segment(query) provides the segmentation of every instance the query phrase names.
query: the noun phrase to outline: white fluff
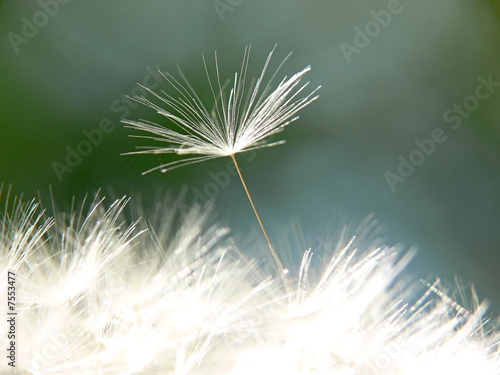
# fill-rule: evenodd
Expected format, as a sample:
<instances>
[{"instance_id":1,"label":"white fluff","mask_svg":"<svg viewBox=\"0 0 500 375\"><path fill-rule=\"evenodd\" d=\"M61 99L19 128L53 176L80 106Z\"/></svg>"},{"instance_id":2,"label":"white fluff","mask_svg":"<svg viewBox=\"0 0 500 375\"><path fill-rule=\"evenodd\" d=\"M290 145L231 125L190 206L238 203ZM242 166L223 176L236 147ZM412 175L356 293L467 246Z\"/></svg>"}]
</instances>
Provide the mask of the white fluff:
<instances>
[{"instance_id":1,"label":"white fluff","mask_svg":"<svg viewBox=\"0 0 500 375\"><path fill-rule=\"evenodd\" d=\"M259 266L259 261L241 253L228 236L228 229L207 224L207 215L195 209L182 216L177 208L179 201L160 202L156 211L140 221L126 222L124 210L128 200L122 197L105 209L102 201L96 199L87 211L75 211L69 215L56 214L55 219L46 218L35 201L23 205L18 200L0 222L1 296L6 296L6 274L9 269L17 272L18 348L17 373L32 374L300 374L383 375L464 374L498 375L500 368L497 336L485 327L483 304L472 315L461 312L431 290L423 296L422 284L413 282L403 274L410 257L380 245L364 236L368 228L326 243L327 261L316 260L315 249L305 251L300 265L290 271L294 291L288 294L281 278L270 275ZM4 358L0 363L1 374L12 373ZM5 346L7 324L3 318L0 335Z\"/></svg>"},{"instance_id":2,"label":"white fluff","mask_svg":"<svg viewBox=\"0 0 500 375\"><path fill-rule=\"evenodd\" d=\"M221 81L216 54L216 79L213 83L204 59L205 69L214 101L213 108L210 112L179 68L180 82L169 73L161 73L177 93L177 98L165 92L159 94L143 86L163 107L144 97L133 97L136 101L152 108L178 126L181 132L176 131L148 121L121 120L130 127L151 134L137 137L148 138L168 144L162 147L150 147L144 151L131 152L130 154L153 153L176 153L188 157L152 168L144 173L159 169L164 172L182 166L215 158L233 155L237 153L275 145L285 142L281 141L270 144L264 139L282 130L287 125L296 119L295 114L317 98L314 94L319 88L304 96L300 96L309 83L300 85L301 78L311 69L308 67L290 77L284 77L275 89L271 87L273 80L286 59L265 85L264 80L274 49L269 54L259 78L252 83L248 83L246 75L249 61L250 49L246 48L240 72L234 74L234 80L228 94L225 86Z\"/></svg>"}]
</instances>

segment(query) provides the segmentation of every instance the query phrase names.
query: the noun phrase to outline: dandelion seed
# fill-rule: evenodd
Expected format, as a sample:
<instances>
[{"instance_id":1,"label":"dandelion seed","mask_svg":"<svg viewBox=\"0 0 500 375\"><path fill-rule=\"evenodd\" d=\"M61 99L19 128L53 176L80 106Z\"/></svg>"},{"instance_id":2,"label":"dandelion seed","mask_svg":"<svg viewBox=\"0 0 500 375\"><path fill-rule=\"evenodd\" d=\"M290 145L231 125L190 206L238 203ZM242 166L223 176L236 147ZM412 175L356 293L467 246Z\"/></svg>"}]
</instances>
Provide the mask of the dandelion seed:
<instances>
[{"instance_id":1,"label":"dandelion seed","mask_svg":"<svg viewBox=\"0 0 500 375\"><path fill-rule=\"evenodd\" d=\"M165 104L167 108L162 107L143 97L137 96L133 98L138 102L152 108L178 126L182 132L169 129L149 121L122 120L128 127L152 134L136 136L166 143L166 147L156 147L127 154L152 154L175 153L185 158L152 168L143 173L159 170L164 173L175 168L216 158L229 156L233 160L244 188L282 277L288 279L281 263L273 248L247 188L235 157L239 153L284 143L284 141L268 143L267 138L279 132L297 118L296 113L316 99L315 94L319 87L308 94L301 96L309 83L301 84L302 77L311 69L308 67L290 77L284 77L276 88L272 88L273 80L281 67L290 55L284 60L265 85L264 81L274 49L269 53L259 78L248 89L248 96L245 97L250 49L246 47L240 73L235 73L233 83L227 95L226 85L222 85L216 53L215 58L216 68L215 72L216 78L214 83L204 58L203 60L214 102L213 111L209 111L180 69L178 70L180 81L167 73L161 73L177 93L178 97L163 92L161 95L143 86L153 97Z\"/></svg>"}]
</instances>

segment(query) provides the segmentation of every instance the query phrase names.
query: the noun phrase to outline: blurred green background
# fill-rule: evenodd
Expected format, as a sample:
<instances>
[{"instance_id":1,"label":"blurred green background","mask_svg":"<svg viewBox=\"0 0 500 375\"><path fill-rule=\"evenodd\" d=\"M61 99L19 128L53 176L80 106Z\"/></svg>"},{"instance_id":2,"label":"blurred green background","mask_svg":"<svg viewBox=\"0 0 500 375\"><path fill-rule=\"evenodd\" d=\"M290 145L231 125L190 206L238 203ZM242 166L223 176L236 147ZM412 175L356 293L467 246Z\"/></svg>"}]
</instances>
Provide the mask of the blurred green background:
<instances>
[{"instance_id":1,"label":"blurred green background","mask_svg":"<svg viewBox=\"0 0 500 375\"><path fill-rule=\"evenodd\" d=\"M201 195L214 195L220 222L230 226L240 236L258 227L238 179L216 183L229 161L222 159L180 169L167 174L153 173L142 177L140 172L172 159L168 156L119 156L146 142L127 137L130 132L119 123L120 117L158 119L153 112L130 103L126 99L149 74L146 85L156 85L152 72L158 68L175 73L177 63L209 106L212 102L202 63L202 53L213 68L213 53L217 49L222 76L229 79L239 67L245 46L252 44L249 76L257 77L269 51L277 44L273 68L290 52L294 52L280 76L312 65L307 77L312 86L322 85L319 99L300 113L300 119L278 136L287 139L286 145L259 151L251 161L244 153L238 159L257 206L274 242L281 228L298 219L305 233L318 233L329 222L343 216L358 221L372 212L384 227L389 241L419 248L411 271L423 279L435 275L452 282L455 275L475 284L481 298L492 300L494 315L500 314L500 89L492 86L486 99L477 100L477 108L461 116L463 123L456 131L442 116L467 99L472 106L480 76L500 83L500 9L498 1L463 0L339 1L228 0L178 1L43 1L0 0L0 70L2 97L0 103L0 181L27 198L40 194L47 201L51 185L58 207L68 210L73 196L79 198L100 188L116 195L142 196L149 205L158 187L176 194L187 185L186 204L202 200ZM448 138L391 192L383 173L397 173L400 155L407 160L417 147L415 141L429 138L435 128L442 128ZM75 166L58 177L53 166L65 164L69 148L73 150L103 123L107 127L101 141L80 160L73 160ZM157 88L170 90L164 81Z\"/></svg>"}]
</instances>

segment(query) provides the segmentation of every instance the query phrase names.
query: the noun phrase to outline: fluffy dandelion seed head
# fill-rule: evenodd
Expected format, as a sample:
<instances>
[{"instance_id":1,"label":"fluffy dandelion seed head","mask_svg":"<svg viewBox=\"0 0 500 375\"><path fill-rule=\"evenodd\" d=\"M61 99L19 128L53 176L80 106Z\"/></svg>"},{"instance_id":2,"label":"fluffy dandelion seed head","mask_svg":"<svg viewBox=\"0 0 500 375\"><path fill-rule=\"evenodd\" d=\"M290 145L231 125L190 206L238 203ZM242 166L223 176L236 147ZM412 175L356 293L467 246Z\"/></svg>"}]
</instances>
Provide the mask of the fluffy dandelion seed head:
<instances>
[{"instance_id":1,"label":"fluffy dandelion seed head","mask_svg":"<svg viewBox=\"0 0 500 375\"><path fill-rule=\"evenodd\" d=\"M153 214L143 213L149 220L129 222L124 211L128 200L122 197L105 209L103 200L95 199L89 209L48 218L34 201L23 204L17 201L7 214L0 214L0 273L5 276L8 270L16 272L17 350L16 371L26 374L143 374L266 375L283 374L374 375L469 374L498 375L500 371L499 339L494 326L489 326L484 318L486 306L481 304L469 314L457 309L435 288L412 282L404 272L411 257L370 239L369 228L357 228L356 236L346 235L324 241L325 258L317 258L317 245L305 252L301 263L289 269L294 290L283 289L284 280L270 275L260 267L259 260L244 255L227 239L228 229L207 224L207 214L196 209L179 214L179 201L164 201ZM5 319L0 325L0 337L6 338L10 327ZM0 373L13 374L6 361L0 361ZM0 284L6 296L6 282Z\"/></svg>"},{"instance_id":2,"label":"fluffy dandelion seed head","mask_svg":"<svg viewBox=\"0 0 500 375\"><path fill-rule=\"evenodd\" d=\"M133 97L136 101L152 108L175 124L179 131L167 128L149 121L122 120L128 127L150 134L137 136L167 143L167 146L150 148L129 154L149 154L174 153L188 157L150 169L144 173L159 169L165 171L185 165L283 143L283 141L269 143L268 138L282 130L287 125L298 118L296 113L316 99L315 94L319 87L306 94L307 83L301 83L302 78L311 69L308 67L290 77L285 77L273 88L274 80L285 59L271 77L267 78L268 69L274 49L269 54L259 77L252 82L248 82L247 74L250 52L250 48L246 48L240 70L236 73L230 87L222 83L215 54L215 77L210 73L204 58L203 60L209 84L214 100L213 108L210 112L179 68L179 79L167 73L161 73L177 94L162 92L158 93L146 87L142 87L151 95L152 100L139 96Z\"/></svg>"}]
</instances>

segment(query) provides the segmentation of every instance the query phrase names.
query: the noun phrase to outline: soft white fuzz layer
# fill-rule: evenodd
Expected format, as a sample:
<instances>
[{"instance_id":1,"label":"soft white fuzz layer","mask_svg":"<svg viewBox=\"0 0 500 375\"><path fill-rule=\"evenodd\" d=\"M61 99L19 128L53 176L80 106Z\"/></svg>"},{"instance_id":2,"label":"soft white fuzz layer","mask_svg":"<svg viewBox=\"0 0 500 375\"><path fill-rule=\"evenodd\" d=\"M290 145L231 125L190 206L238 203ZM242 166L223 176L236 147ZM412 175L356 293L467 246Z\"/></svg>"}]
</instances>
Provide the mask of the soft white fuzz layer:
<instances>
[{"instance_id":1,"label":"soft white fuzz layer","mask_svg":"<svg viewBox=\"0 0 500 375\"><path fill-rule=\"evenodd\" d=\"M421 284L411 282L402 274L410 257L363 239L363 232L357 237L345 237L324 244L330 253L328 262L312 261L314 249L305 251L302 263L290 271L295 291L287 294L280 277L272 277L259 266L259 260L246 257L237 250L226 229L207 225L207 215L195 209L181 215L175 202L160 204L158 210L144 220L126 224L124 209L128 200L123 197L104 210L102 201L93 202L88 212L76 211L69 215L56 215L55 219L45 218L35 201L25 204L17 203L2 218L0 225L0 253L1 295L6 301L7 271L16 272L18 353L16 368L18 374L296 374L383 375L462 374L499 375L500 367L497 338L483 320L484 306L480 305L473 314L466 312L430 290L425 294ZM7 348L7 322L2 318L0 335L3 349ZM2 354L0 369L2 374L14 373Z\"/></svg>"}]
</instances>

